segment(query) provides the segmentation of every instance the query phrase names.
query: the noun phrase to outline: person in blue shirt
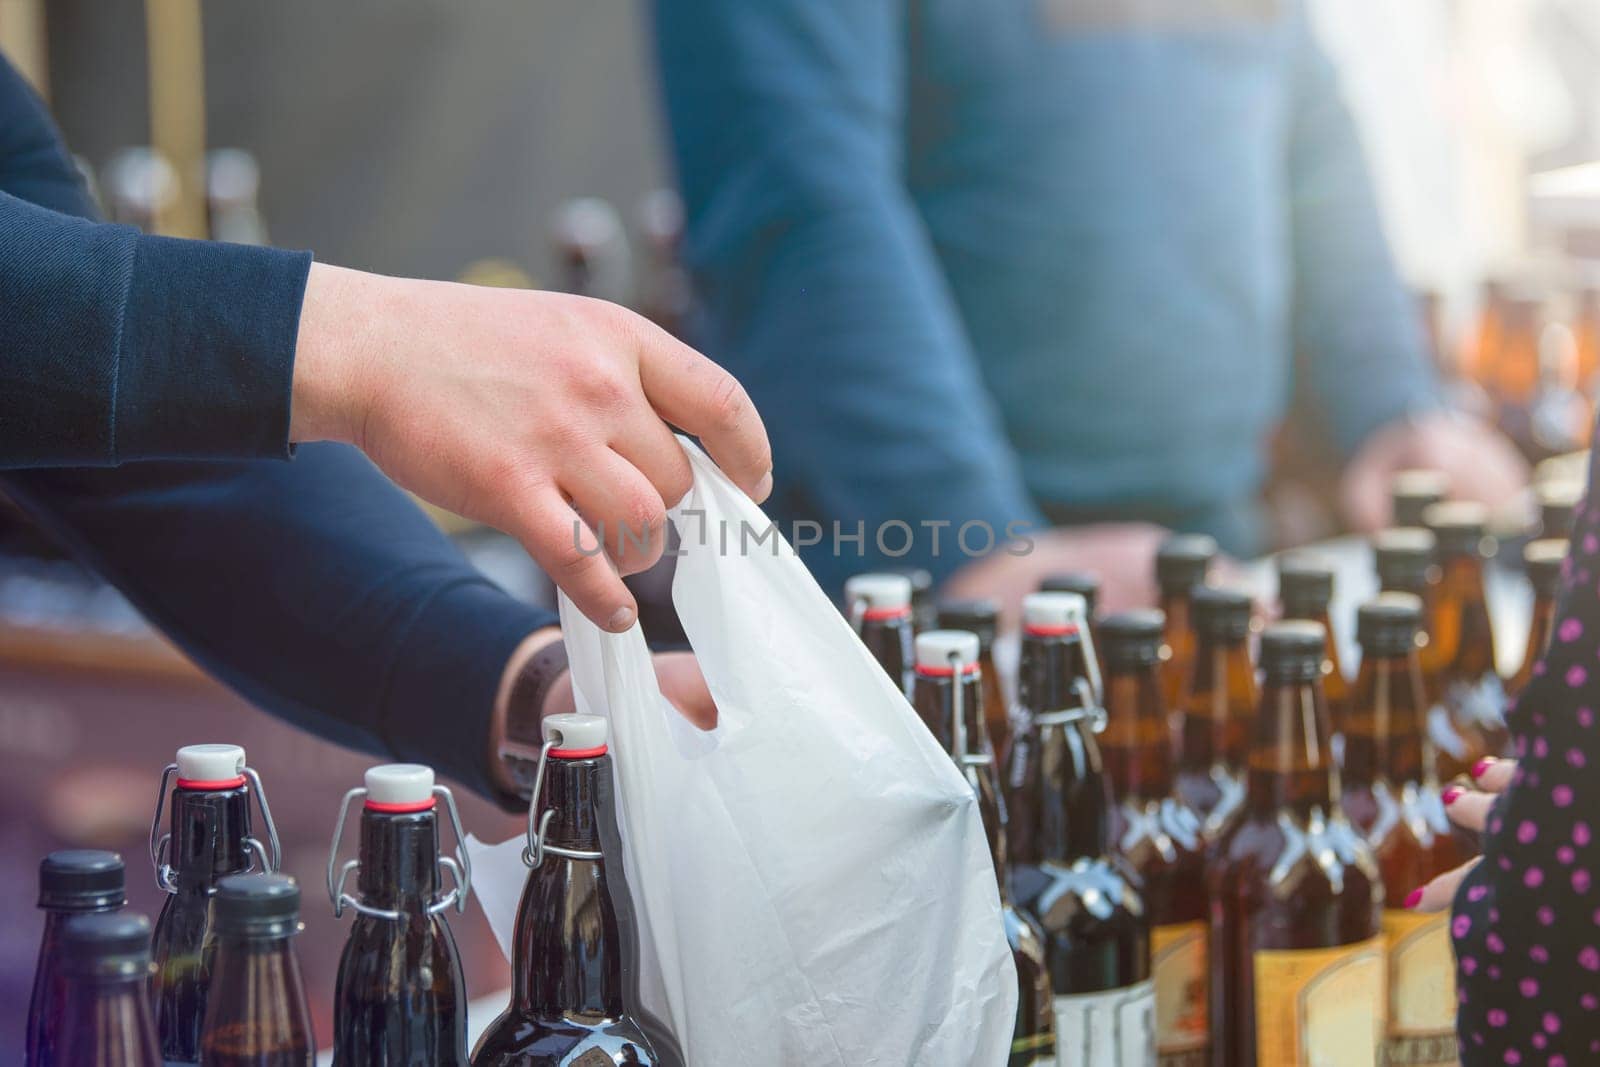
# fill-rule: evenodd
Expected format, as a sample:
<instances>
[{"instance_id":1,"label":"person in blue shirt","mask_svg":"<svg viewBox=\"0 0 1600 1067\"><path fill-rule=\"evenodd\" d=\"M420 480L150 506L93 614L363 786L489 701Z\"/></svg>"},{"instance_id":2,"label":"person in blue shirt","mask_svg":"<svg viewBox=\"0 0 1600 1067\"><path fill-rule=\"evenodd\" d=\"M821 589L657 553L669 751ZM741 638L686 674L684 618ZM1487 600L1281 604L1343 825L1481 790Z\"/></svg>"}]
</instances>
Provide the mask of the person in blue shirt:
<instances>
[{"instance_id":1,"label":"person in blue shirt","mask_svg":"<svg viewBox=\"0 0 1600 1067\"><path fill-rule=\"evenodd\" d=\"M0 59L0 490L108 579L194 659L262 708L338 742L431 764L477 790L511 802L519 782L499 757L500 740L539 744L538 715L571 702L554 614L513 599L478 573L389 479L440 505L514 534L594 622L617 632L634 625L638 608L617 574L648 567L663 551L664 509L687 492L692 474L667 422L699 435L735 482L759 500L770 486L770 452L759 416L730 374L623 308L575 297L386 278L313 263L309 254L157 237L94 221L94 206L42 104L12 67ZM702 726L716 713L691 656L657 657L664 692ZM630 530L595 553L596 532Z\"/></svg>"},{"instance_id":2,"label":"person in blue shirt","mask_svg":"<svg viewBox=\"0 0 1600 1067\"><path fill-rule=\"evenodd\" d=\"M1161 527L1208 531L1238 555L1263 548L1258 510L1269 436L1299 391L1346 465L1340 492L1349 520L1366 528L1384 522L1389 473L1407 465L1444 467L1459 494L1501 500L1526 478L1520 460L1487 428L1445 414L1415 313L1387 249L1354 125L1299 0L655 0L654 34L674 157L687 209L686 256L704 304L700 345L739 377L765 416L780 473L769 510L794 524L825 584L882 564L924 566L953 593L1021 597L1043 573L1089 566L1106 572L1108 608L1141 600ZM965 524L1032 529L1032 542L975 559L987 542L980 527L960 546L953 535Z\"/></svg>"}]
</instances>

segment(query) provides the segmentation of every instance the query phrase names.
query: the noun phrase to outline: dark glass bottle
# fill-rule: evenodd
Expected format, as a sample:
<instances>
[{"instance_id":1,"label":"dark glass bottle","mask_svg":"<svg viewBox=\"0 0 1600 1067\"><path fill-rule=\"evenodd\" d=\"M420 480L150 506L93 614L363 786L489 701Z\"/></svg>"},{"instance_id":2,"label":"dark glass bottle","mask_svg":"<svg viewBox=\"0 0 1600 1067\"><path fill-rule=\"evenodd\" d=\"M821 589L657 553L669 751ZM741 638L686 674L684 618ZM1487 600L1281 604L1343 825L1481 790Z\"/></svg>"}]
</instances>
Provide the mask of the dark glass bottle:
<instances>
[{"instance_id":1,"label":"dark glass bottle","mask_svg":"<svg viewBox=\"0 0 1600 1067\"><path fill-rule=\"evenodd\" d=\"M985 726L997 766L1002 763L1010 742L1009 708L993 656L993 647L999 624L999 605L995 600L948 601L939 606L938 629L966 631L975 635L979 643L979 662L983 693L983 712Z\"/></svg>"},{"instance_id":2,"label":"dark glass bottle","mask_svg":"<svg viewBox=\"0 0 1600 1067\"><path fill-rule=\"evenodd\" d=\"M211 971L211 899L223 877L249 871L259 850L260 864L271 870L276 866L276 833L265 819L275 850L269 859L252 835L251 809L252 784L242 747L222 744L185 746L164 775L151 839L158 884L168 893L154 927L152 995L164 1059L170 1063L198 1063ZM156 839L166 783L173 774L176 778L170 797L171 818L169 835Z\"/></svg>"},{"instance_id":3,"label":"dark glass bottle","mask_svg":"<svg viewBox=\"0 0 1600 1067\"><path fill-rule=\"evenodd\" d=\"M1496 668L1495 644L1485 595L1483 562L1485 554L1487 516L1482 505L1464 501L1452 501L1432 506L1426 514L1428 525L1436 537L1441 568L1441 581L1433 612L1430 639L1440 645L1437 654L1442 665L1441 698L1448 725L1434 728L1442 777L1448 779L1467 772L1481 757L1506 755L1510 743L1503 716L1506 690Z\"/></svg>"},{"instance_id":4,"label":"dark glass bottle","mask_svg":"<svg viewBox=\"0 0 1600 1067\"><path fill-rule=\"evenodd\" d=\"M1040 920L1055 998L1058 1058L1061 1063L1150 1063L1155 1059L1154 986L1150 976L1150 931L1144 903L1124 865L1115 858L1111 834L1111 797L1094 731L1102 716L1094 650L1085 647L1086 608L1081 597L1070 593L1037 593L1024 598L1017 723L1007 774L1008 841L1016 900Z\"/></svg>"},{"instance_id":5,"label":"dark glass bottle","mask_svg":"<svg viewBox=\"0 0 1600 1067\"><path fill-rule=\"evenodd\" d=\"M937 606L933 593L933 581L931 573L925 569L916 567L893 568L885 573L906 577L911 587L911 619L914 634L937 628Z\"/></svg>"},{"instance_id":6,"label":"dark glass bottle","mask_svg":"<svg viewBox=\"0 0 1600 1067\"><path fill-rule=\"evenodd\" d=\"M1327 637L1326 643L1323 686L1329 707L1336 747L1349 706L1349 686L1331 626L1330 607L1334 589L1334 571L1326 563L1300 555L1291 554L1280 557L1278 565L1280 617L1286 620L1302 620L1315 622L1322 626Z\"/></svg>"},{"instance_id":7,"label":"dark glass bottle","mask_svg":"<svg viewBox=\"0 0 1600 1067\"><path fill-rule=\"evenodd\" d=\"M992 748L986 735L984 702L987 689L980 659L980 641L970 631L940 630L921 633L916 640L916 673L912 704L941 746L951 754L977 798L997 876L1003 920L1018 979L1018 1006L1009 1066L1055 1065L1053 997L1044 947L1044 935L1037 919L1013 902L1005 848L1005 813Z\"/></svg>"},{"instance_id":8,"label":"dark glass bottle","mask_svg":"<svg viewBox=\"0 0 1600 1067\"><path fill-rule=\"evenodd\" d=\"M1192 606L1196 645L1195 666L1178 715L1175 793L1201 818L1206 840L1214 841L1241 812L1245 793L1246 763L1253 721L1259 700L1254 667L1249 648L1253 607L1250 595L1238 590L1206 586L1195 591Z\"/></svg>"},{"instance_id":9,"label":"dark glass bottle","mask_svg":"<svg viewBox=\"0 0 1600 1067\"><path fill-rule=\"evenodd\" d=\"M510 1007L485 1030L471 1056L472 1067L561 1067L592 1062L640 1065L683 1064L683 1057L667 1029L645 1011L639 999L637 926L623 868L612 765L607 749L607 720L597 716L562 714L545 718L544 731L549 750L539 772L542 786L530 815L528 860L533 867L520 900L513 942L513 989Z\"/></svg>"},{"instance_id":10,"label":"dark glass bottle","mask_svg":"<svg viewBox=\"0 0 1600 1067\"><path fill-rule=\"evenodd\" d=\"M1569 539L1574 529L1577 509L1583 498L1583 487L1581 483L1562 481L1553 481L1538 486L1537 495L1540 511L1540 539Z\"/></svg>"},{"instance_id":11,"label":"dark glass bottle","mask_svg":"<svg viewBox=\"0 0 1600 1067\"><path fill-rule=\"evenodd\" d=\"M105 912L73 915L60 927L60 970L64 986L57 1032L60 1038L58 1063L71 1067L161 1067L156 1031L147 994L150 966L150 924L144 916L127 913Z\"/></svg>"},{"instance_id":12,"label":"dark glass bottle","mask_svg":"<svg viewBox=\"0 0 1600 1067\"><path fill-rule=\"evenodd\" d=\"M201 1063L208 1067L313 1067L316 1049L299 960L291 940L300 930L300 890L293 877L275 874L243 874L222 878L213 899L215 954L201 1042Z\"/></svg>"},{"instance_id":13,"label":"dark glass bottle","mask_svg":"<svg viewBox=\"0 0 1600 1067\"><path fill-rule=\"evenodd\" d=\"M1163 620L1159 611L1137 611L1108 616L1099 624L1105 673L1107 724L1100 742L1113 793L1112 838L1120 855L1137 873L1151 928L1152 975L1156 991L1157 1051L1161 1067L1199 1067L1209 1056L1207 937L1202 819L1175 793L1170 722L1162 697L1158 672Z\"/></svg>"},{"instance_id":14,"label":"dark glass bottle","mask_svg":"<svg viewBox=\"0 0 1600 1067\"><path fill-rule=\"evenodd\" d=\"M1159 605L1165 617L1164 637L1167 653L1162 671L1163 697L1169 709L1179 706L1182 688L1192 669L1194 642L1190 613L1191 592L1197 586L1206 584L1210 566L1218 551L1217 542L1209 536L1196 534L1179 534L1169 537L1159 548L1156 560L1156 574L1160 600Z\"/></svg>"},{"instance_id":15,"label":"dark glass bottle","mask_svg":"<svg viewBox=\"0 0 1600 1067\"><path fill-rule=\"evenodd\" d=\"M1391 481L1392 527L1413 528L1423 526L1423 514L1427 508L1445 499L1449 489L1448 477L1441 471L1429 469L1410 469L1397 472Z\"/></svg>"},{"instance_id":16,"label":"dark glass bottle","mask_svg":"<svg viewBox=\"0 0 1600 1067\"><path fill-rule=\"evenodd\" d=\"M1065 592L1076 593L1084 598L1087 616L1092 627L1098 617L1097 608L1101 582L1098 575L1088 571L1076 571L1049 575L1040 581L1038 592Z\"/></svg>"},{"instance_id":17,"label":"dark glass bottle","mask_svg":"<svg viewBox=\"0 0 1600 1067\"><path fill-rule=\"evenodd\" d=\"M59 1026L62 1017L66 985L60 970L62 926L74 915L115 912L125 904L125 867L120 854L96 850L65 850L49 854L40 864L38 907L46 913L29 1009L24 1061L30 1067L57 1067L68 1063L60 1057ZM148 928L145 950L148 957Z\"/></svg>"},{"instance_id":18,"label":"dark glass bottle","mask_svg":"<svg viewBox=\"0 0 1600 1067\"><path fill-rule=\"evenodd\" d=\"M334 1067L411 1067L424 1064L457 1067L466 1066L466 992L457 949L445 916L448 907L465 903L467 865L462 855L448 861L456 883L448 894L443 892L436 792L432 769L419 764L393 764L371 768L365 774L365 800L362 808L356 897L345 896L335 865L346 807L342 806L329 865L329 888L337 916L348 905L357 911L339 966L334 1007Z\"/></svg>"},{"instance_id":19,"label":"dark glass bottle","mask_svg":"<svg viewBox=\"0 0 1600 1067\"><path fill-rule=\"evenodd\" d=\"M1446 818L1432 745L1425 732L1426 703L1417 654L1417 636L1422 617L1421 600L1407 593L1383 593L1358 610L1358 638L1363 652L1346 733L1342 805L1353 826L1367 839L1381 872L1387 904L1383 920L1388 952L1388 1034L1382 1063L1440 1065L1457 1063L1453 958L1445 913L1420 915L1399 905L1414 888L1463 863L1469 856Z\"/></svg>"},{"instance_id":20,"label":"dark glass bottle","mask_svg":"<svg viewBox=\"0 0 1600 1067\"><path fill-rule=\"evenodd\" d=\"M1524 550L1525 569L1534 593L1529 632L1522 664L1507 686L1507 696L1514 699L1532 679L1534 667L1549 645L1554 627L1562 568L1569 551L1569 542L1563 539L1542 539L1528 543Z\"/></svg>"},{"instance_id":21,"label":"dark glass bottle","mask_svg":"<svg viewBox=\"0 0 1600 1067\"><path fill-rule=\"evenodd\" d=\"M1268 626L1261 637L1262 698L1250 755L1245 815L1217 842L1208 874L1211 904L1211 985L1212 1063L1217 1067L1294 1067L1315 1062L1374 1063L1383 1034L1382 882L1370 850L1334 801L1340 792L1338 770L1331 758L1327 707L1321 684L1326 636L1319 624L1293 620Z\"/></svg>"},{"instance_id":22,"label":"dark glass bottle","mask_svg":"<svg viewBox=\"0 0 1600 1067\"><path fill-rule=\"evenodd\" d=\"M845 584L845 603L851 619L863 643L903 693L909 696L913 659L912 582L903 575L874 573L854 576Z\"/></svg>"},{"instance_id":23,"label":"dark glass bottle","mask_svg":"<svg viewBox=\"0 0 1600 1067\"><path fill-rule=\"evenodd\" d=\"M1432 624L1440 577L1437 556L1436 537L1426 528L1395 528L1379 532L1374 539L1375 568L1381 591L1409 593L1418 597L1423 605L1423 616L1419 639L1419 656L1425 693L1431 710L1442 697L1444 659L1438 643L1432 639ZM1433 729L1430 710L1430 730Z\"/></svg>"}]
</instances>

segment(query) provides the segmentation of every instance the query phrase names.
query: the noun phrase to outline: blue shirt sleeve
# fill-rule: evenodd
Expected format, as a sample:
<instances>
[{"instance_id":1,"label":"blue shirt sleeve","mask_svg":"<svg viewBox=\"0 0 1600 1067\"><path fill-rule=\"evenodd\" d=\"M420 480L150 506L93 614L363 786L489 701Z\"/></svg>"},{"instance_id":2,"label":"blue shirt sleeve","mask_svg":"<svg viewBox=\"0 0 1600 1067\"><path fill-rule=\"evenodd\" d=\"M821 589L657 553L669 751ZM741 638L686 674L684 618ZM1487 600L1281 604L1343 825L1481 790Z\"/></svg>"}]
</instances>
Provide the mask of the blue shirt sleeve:
<instances>
[{"instance_id":1,"label":"blue shirt sleeve","mask_svg":"<svg viewBox=\"0 0 1600 1067\"><path fill-rule=\"evenodd\" d=\"M825 586L876 564L921 565L943 578L965 561L954 539L964 522L985 522L1001 536L1010 522L1042 524L977 370L956 309L901 173L907 4L878 0L656 0L654 29L672 141L687 211L687 257L708 312L704 347L740 378L763 414L775 453L776 510L841 523L847 535L865 522L864 558L828 551L832 530L806 559ZM882 546L875 533L898 520L916 533L910 552L899 556L905 533L888 529ZM937 556L930 534L941 531Z\"/></svg>"},{"instance_id":2,"label":"blue shirt sleeve","mask_svg":"<svg viewBox=\"0 0 1600 1067\"><path fill-rule=\"evenodd\" d=\"M1428 357L1421 318L1398 273L1383 228L1374 188L1353 118L1341 93L1337 73L1316 39L1304 6L1298 4L1293 32L1298 34L1289 168L1294 255L1294 338L1307 391L1315 410L1323 414L1334 444L1345 457L1355 452L1371 432L1402 416L1440 406L1437 376Z\"/></svg>"}]
</instances>

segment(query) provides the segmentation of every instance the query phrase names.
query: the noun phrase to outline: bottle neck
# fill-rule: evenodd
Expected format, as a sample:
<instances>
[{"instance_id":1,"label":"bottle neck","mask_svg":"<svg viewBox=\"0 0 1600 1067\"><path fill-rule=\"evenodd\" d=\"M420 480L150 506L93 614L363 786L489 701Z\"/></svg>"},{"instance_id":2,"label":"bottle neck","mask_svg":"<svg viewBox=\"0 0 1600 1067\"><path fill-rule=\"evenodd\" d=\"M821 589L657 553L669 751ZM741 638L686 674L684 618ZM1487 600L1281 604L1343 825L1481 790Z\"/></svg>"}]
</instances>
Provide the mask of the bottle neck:
<instances>
[{"instance_id":1,"label":"bottle neck","mask_svg":"<svg viewBox=\"0 0 1600 1067\"><path fill-rule=\"evenodd\" d=\"M1328 707L1321 685L1316 681L1288 682L1269 678L1264 684L1249 761L1248 801L1253 814L1269 818L1283 809L1303 816L1315 809L1330 813L1332 797L1339 794L1338 774L1331 757Z\"/></svg>"},{"instance_id":2,"label":"bottle neck","mask_svg":"<svg viewBox=\"0 0 1600 1067\"><path fill-rule=\"evenodd\" d=\"M1246 640L1226 641L1202 638L1198 644L1193 679L1181 717L1178 764L1184 771L1205 772L1218 763L1236 773L1242 773L1250 744L1250 723L1258 704L1257 686Z\"/></svg>"},{"instance_id":3,"label":"bottle neck","mask_svg":"<svg viewBox=\"0 0 1600 1067\"><path fill-rule=\"evenodd\" d=\"M174 869L178 891L209 893L221 877L247 870L253 862L247 840L251 834L249 787L221 790L197 790L175 787L172 794L171 846L169 862Z\"/></svg>"},{"instance_id":4,"label":"bottle neck","mask_svg":"<svg viewBox=\"0 0 1600 1067\"><path fill-rule=\"evenodd\" d=\"M913 636L911 615L907 614L880 619L868 618L861 621L860 635L862 642L894 682L904 690L909 669L913 662L912 645Z\"/></svg>"},{"instance_id":5,"label":"bottle neck","mask_svg":"<svg viewBox=\"0 0 1600 1067\"><path fill-rule=\"evenodd\" d=\"M1160 800L1172 795L1171 733L1155 663L1128 667L1108 667L1105 682L1107 724L1099 739L1115 800Z\"/></svg>"},{"instance_id":6,"label":"bottle neck","mask_svg":"<svg viewBox=\"0 0 1600 1067\"><path fill-rule=\"evenodd\" d=\"M309 1010L298 959L293 949L291 936L259 936L224 930L218 932L206 1004L206 1024L201 1037L201 1062L308 1062L314 1051Z\"/></svg>"},{"instance_id":7,"label":"bottle neck","mask_svg":"<svg viewBox=\"0 0 1600 1067\"><path fill-rule=\"evenodd\" d=\"M419 913L436 899L440 889L438 868L439 846L436 810L431 808L420 812L386 813L364 808L361 821L358 888L364 903L385 910Z\"/></svg>"},{"instance_id":8,"label":"bottle neck","mask_svg":"<svg viewBox=\"0 0 1600 1067\"><path fill-rule=\"evenodd\" d=\"M148 975L144 973L116 976L69 975L63 978L62 1013L57 1029L57 1050L62 1062L94 1067L160 1067L156 1030L148 997Z\"/></svg>"},{"instance_id":9,"label":"bottle neck","mask_svg":"<svg viewBox=\"0 0 1600 1067\"><path fill-rule=\"evenodd\" d=\"M1451 661L1460 676L1477 676L1494 669L1495 660L1492 629L1489 620L1485 592L1482 560L1476 554L1455 554L1445 560L1440 587L1440 611L1449 613L1450 618L1441 619L1437 628L1454 632L1448 635L1455 638Z\"/></svg>"},{"instance_id":10,"label":"bottle neck","mask_svg":"<svg viewBox=\"0 0 1600 1067\"><path fill-rule=\"evenodd\" d=\"M1077 682L1090 677L1081 635L1075 633L1044 635L1025 633L1020 650L1018 678L1018 703L1030 714L1083 707L1083 703Z\"/></svg>"},{"instance_id":11,"label":"bottle neck","mask_svg":"<svg viewBox=\"0 0 1600 1067\"><path fill-rule=\"evenodd\" d=\"M985 675L981 669L964 675L931 675L917 670L913 687L913 705L941 747L951 755L976 795L998 880L1002 902L1009 902L1009 885L1005 838L1005 816L992 746L985 727ZM955 729L958 721L955 696L961 694L960 730Z\"/></svg>"}]
</instances>

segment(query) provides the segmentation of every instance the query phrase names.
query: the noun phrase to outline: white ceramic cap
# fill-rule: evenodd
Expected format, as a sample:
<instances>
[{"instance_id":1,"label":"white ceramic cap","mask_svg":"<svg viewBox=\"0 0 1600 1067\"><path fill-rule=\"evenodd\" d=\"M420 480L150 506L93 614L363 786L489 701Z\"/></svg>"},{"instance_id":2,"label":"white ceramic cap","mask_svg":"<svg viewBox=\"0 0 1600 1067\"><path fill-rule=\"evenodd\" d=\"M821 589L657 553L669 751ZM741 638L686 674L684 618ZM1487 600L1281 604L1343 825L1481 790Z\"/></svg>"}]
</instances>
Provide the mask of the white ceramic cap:
<instances>
[{"instance_id":1,"label":"white ceramic cap","mask_svg":"<svg viewBox=\"0 0 1600 1067\"><path fill-rule=\"evenodd\" d=\"M1450 527L1459 526L1486 525L1489 518L1489 512L1486 506L1476 501L1464 500L1451 500L1430 505L1424 512L1424 521L1431 526Z\"/></svg>"},{"instance_id":2,"label":"white ceramic cap","mask_svg":"<svg viewBox=\"0 0 1600 1067\"><path fill-rule=\"evenodd\" d=\"M607 720L602 716L567 713L547 716L542 725L544 738L548 741L555 741L558 748L580 750L597 748L607 744L608 728Z\"/></svg>"},{"instance_id":3,"label":"white ceramic cap","mask_svg":"<svg viewBox=\"0 0 1600 1067\"><path fill-rule=\"evenodd\" d=\"M1391 483L1392 492L1398 495L1413 496L1436 495L1442 498L1448 494L1450 486L1449 477L1442 471L1431 469L1403 469L1394 474Z\"/></svg>"},{"instance_id":4,"label":"white ceramic cap","mask_svg":"<svg viewBox=\"0 0 1600 1067\"><path fill-rule=\"evenodd\" d=\"M1555 479L1537 486L1536 496L1541 505L1550 506L1569 506L1576 507L1583 499L1585 488L1583 481L1564 479Z\"/></svg>"},{"instance_id":5,"label":"white ceramic cap","mask_svg":"<svg viewBox=\"0 0 1600 1067\"><path fill-rule=\"evenodd\" d=\"M1025 596L1023 602L1023 619L1025 627L1056 627L1083 626L1087 619L1087 607L1085 599L1081 594L1065 592L1040 592Z\"/></svg>"},{"instance_id":6,"label":"white ceramic cap","mask_svg":"<svg viewBox=\"0 0 1600 1067\"><path fill-rule=\"evenodd\" d=\"M971 632L959 630L932 630L918 635L915 640L916 663L919 667L934 668L951 668L953 656L962 668L967 668L977 663L979 656L979 638Z\"/></svg>"},{"instance_id":7,"label":"white ceramic cap","mask_svg":"<svg viewBox=\"0 0 1600 1067\"><path fill-rule=\"evenodd\" d=\"M854 576L846 581L845 588L845 598L847 605L863 601L867 609L890 609L909 608L912 597L912 583L907 576L883 573L869 573Z\"/></svg>"},{"instance_id":8,"label":"white ceramic cap","mask_svg":"<svg viewBox=\"0 0 1600 1067\"><path fill-rule=\"evenodd\" d=\"M408 805L425 803L433 799L434 773L431 767L418 764L388 764L369 768L365 773L364 782L368 792L366 800L371 803Z\"/></svg>"},{"instance_id":9,"label":"white ceramic cap","mask_svg":"<svg viewBox=\"0 0 1600 1067\"><path fill-rule=\"evenodd\" d=\"M180 748L176 754L177 776L185 780L210 782L231 780L242 775L246 761L245 751L241 746L230 744L198 744Z\"/></svg>"}]
</instances>

